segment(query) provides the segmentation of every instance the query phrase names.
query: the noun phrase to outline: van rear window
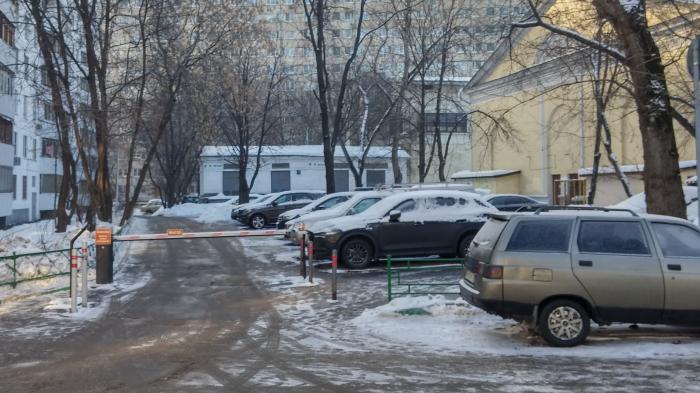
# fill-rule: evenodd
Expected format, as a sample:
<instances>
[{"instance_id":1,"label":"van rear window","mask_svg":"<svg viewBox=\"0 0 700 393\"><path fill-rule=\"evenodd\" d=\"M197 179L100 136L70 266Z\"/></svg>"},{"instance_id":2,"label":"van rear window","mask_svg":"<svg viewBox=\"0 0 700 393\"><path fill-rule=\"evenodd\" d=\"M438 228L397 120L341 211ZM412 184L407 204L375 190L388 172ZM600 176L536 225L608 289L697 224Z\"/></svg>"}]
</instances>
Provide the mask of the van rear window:
<instances>
[{"instance_id":1,"label":"van rear window","mask_svg":"<svg viewBox=\"0 0 700 393\"><path fill-rule=\"evenodd\" d=\"M566 252L569 248L569 242L572 224L572 220L526 220L518 223L513 233L505 251L559 252Z\"/></svg>"}]
</instances>

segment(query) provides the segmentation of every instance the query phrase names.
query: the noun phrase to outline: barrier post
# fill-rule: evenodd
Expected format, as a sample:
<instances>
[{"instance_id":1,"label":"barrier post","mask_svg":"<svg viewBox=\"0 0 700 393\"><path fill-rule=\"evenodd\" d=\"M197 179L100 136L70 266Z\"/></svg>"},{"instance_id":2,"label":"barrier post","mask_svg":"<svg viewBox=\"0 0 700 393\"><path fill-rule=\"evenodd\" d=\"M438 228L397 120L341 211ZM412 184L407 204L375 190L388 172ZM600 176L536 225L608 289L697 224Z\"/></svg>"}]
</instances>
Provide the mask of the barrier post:
<instances>
[{"instance_id":1,"label":"barrier post","mask_svg":"<svg viewBox=\"0 0 700 393\"><path fill-rule=\"evenodd\" d=\"M70 250L70 295L71 299L70 310L71 313L75 313L77 310L77 279L78 255L72 247Z\"/></svg>"},{"instance_id":2,"label":"barrier post","mask_svg":"<svg viewBox=\"0 0 700 393\"><path fill-rule=\"evenodd\" d=\"M315 268L314 267L314 252L315 252L314 248L313 241L309 241L307 245L308 249L308 259L309 265L308 272L309 282L313 284L314 272Z\"/></svg>"},{"instance_id":3,"label":"barrier post","mask_svg":"<svg viewBox=\"0 0 700 393\"><path fill-rule=\"evenodd\" d=\"M113 282L113 263L114 257L113 252L112 233L110 228L98 228L95 232L96 258L96 284L104 284Z\"/></svg>"},{"instance_id":4,"label":"barrier post","mask_svg":"<svg viewBox=\"0 0 700 393\"><path fill-rule=\"evenodd\" d=\"M306 270L306 252L305 248L306 248L307 235L308 234L304 233L300 241L300 274L305 280L307 275Z\"/></svg>"},{"instance_id":5,"label":"barrier post","mask_svg":"<svg viewBox=\"0 0 700 393\"><path fill-rule=\"evenodd\" d=\"M88 295L88 252L87 241L83 241L81 250L82 254L81 267L80 266L82 282L81 284L82 296L82 305L84 308L88 307L87 299Z\"/></svg>"},{"instance_id":6,"label":"barrier post","mask_svg":"<svg viewBox=\"0 0 700 393\"><path fill-rule=\"evenodd\" d=\"M332 300L337 300L337 271L338 259L337 250L333 248L332 255L332 271L331 292L331 296Z\"/></svg>"}]
</instances>

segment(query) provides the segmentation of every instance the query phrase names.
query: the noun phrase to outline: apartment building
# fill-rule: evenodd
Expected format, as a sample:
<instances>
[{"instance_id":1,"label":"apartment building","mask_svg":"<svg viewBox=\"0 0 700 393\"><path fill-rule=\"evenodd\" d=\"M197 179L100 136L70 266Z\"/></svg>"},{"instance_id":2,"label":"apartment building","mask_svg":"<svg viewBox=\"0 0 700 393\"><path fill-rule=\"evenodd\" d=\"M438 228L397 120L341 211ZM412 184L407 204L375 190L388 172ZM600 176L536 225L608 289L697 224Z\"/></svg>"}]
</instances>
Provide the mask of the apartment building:
<instances>
[{"instance_id":1,"label":"apartment building","mask_svg":"<svg viewBox=\"0 0 700 393\"><path fill-rule=\"evenodd\" d=\"M508 33L510 24L526 13L527 9L521 2L510 0L461 0L453 1L432 0L421 2L399 1L367 1L361 35L371 33L361 46L356 62L359 72L379 73L386 81L399 81L406 70L410 72L422 56L433 57L424 62L431 64L427 71L415 77L407 95L415 108L423 92L425 121L418 121L416 110L400 114L404 118L402 147L412 155L409 178L404 177L404 181L417 182L418 146L416 127L422 123L426 127L427 139L432 141L435 123L440 128L444 147L449 143L450 151L447 162L447 172L471 167L471 142L468 112L460 93ZM269 32L271 40L277 43L274 54L280 56L287 89L314 90L316 82L316 65L312 46L306 37L308 28L302 0L249 0L249 4L256 7L258 17ZM346 61L352 53L360 7L360 0L329 0L330 11L326 31L327 61L331 80L338 79ZM445 72L440 81L440 59L435 47L431 47L431 42L444 35L449 35ZM434 163L425 181L437 181L437 159ZM438 83L441 84L441 107L439 113L436 108ZM407 4L413 4L411 13L406 13Z\"/></svg>"},{"instance_id":2,"label":"apartment building","mask_svg":"<svg viewBox=\"0 0 700 393\"><path fill-rule=\"evenodd\" d=\"M20 3L5 1L0 3L0 96L0 227L19 224L53 216L62 175L58 137L46 73L38 47L31 17ZM75 89L81 89L80 78L75 76ZM86 94L76 94L82 102L86 102ZM75 39L74 43L77 47L79 40Z\"/></svg>"}]
</instances>

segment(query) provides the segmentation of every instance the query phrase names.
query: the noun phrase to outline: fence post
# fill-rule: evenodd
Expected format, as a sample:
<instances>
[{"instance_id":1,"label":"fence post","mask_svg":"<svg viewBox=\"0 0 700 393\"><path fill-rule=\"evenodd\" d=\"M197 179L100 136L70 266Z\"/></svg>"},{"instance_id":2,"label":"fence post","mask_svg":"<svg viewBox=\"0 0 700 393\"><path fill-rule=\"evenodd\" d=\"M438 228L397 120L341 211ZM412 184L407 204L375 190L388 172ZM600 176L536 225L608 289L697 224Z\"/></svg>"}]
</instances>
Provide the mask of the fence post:
<instances>
[{"instance_id":1,"label":"fence post","mask_svg":"<svg viewBox=\"0 0 700 393\"><path fill-rule=\"evenodd\" d=\"M16 259L17 261L16 252L13 252L12 254L13 266L12 271L13 269L13 279L12 288L16 288L17 284L17 266Z\"/></svg>"},{"instance_id":2,"label":"fence post","mask_svg":"<svg viewBox=\"0 0 700 393\"><path fill-rule=\"evenodd\" d=\"M337 300L337 271L338 259L337 250L333 248L332 253L332 275L331 290L332 294L331 295L332 300Z\"/></svg>"},{"instance_id":3,"label":"fence post","mask_svg":"<svg viewBox=\"0 0 700 393\"><path fill-rule=\"evenodd\" d=\"M307 275L306 270L306 249L307 235L308 234L304 233L300 241L300 274L305 280Z\"/></svg>"},{"instance_id":4,"label":"fence post","mask_svg":"<svg viewBox=\"0 0 700 393\"><path fill-rule=\"evenodd\" d=\"M70 312L74 314L77 310L77 262L78 256L73 248L71 248L70 251Z\"/></svg>"},{"instance_id":5,"label":"fence post","mask_svg":"<svg viewBox=\"0 0 700 393\"><path fill-rule=\"evenodd\" d=\"M80 266L82 282L81 286L82 294L82 306L85 308L89 306L87 301L88 295L88 251L87 242L83 241L81 250L82 254L81 267Z\"/></svg>"},{"instance_id":6,"label":"fence post","mask_svg":"<svg viewBox=\"0 0 700 393\"><path fill-rule=\"evenodd\" d=\"M309 267L308 272L309 282L313 284L314 272L315 268L314 267L314 252L315 252L314 248L313 241L309 241L307 245L308 249L308 257Z\"/></svg>"},{"instance_id":7,"label":"fence post","mask_svg":"<svg viewBox=\"0 0 700 393\"><path fill-rule=\"evenodd\" d=\"M389 303L392 299L392 276L391 265L392 267L391 255L387 255L387 280L388 298Z\"/></svg>"}]
</instances>

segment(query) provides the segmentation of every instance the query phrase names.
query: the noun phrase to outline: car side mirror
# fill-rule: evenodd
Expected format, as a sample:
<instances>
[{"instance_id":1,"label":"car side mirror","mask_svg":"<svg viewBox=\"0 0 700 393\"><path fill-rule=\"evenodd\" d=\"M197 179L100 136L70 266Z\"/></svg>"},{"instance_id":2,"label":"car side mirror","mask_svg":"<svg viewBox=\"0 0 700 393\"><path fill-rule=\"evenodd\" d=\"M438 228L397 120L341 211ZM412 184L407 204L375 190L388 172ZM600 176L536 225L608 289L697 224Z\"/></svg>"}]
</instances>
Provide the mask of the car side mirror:
<instances>
[{"instance_id":1,"label":"car side mirror","mask_svg":"<svg viewBox=\"0 0 700 393\"><path fill-rule=\"evenodd\" d=\"M273 201L269 204L273 207L275 207L279 204L275 201Z\"/></svg>"},{"instance_id":2,"label":"car side mirror","mask_svg":"<svg viewBox=\"0 0 700 393\"><path fill-rule=\"evenodd\" d=\"M351 210L350 208L346 214L348 216L354 215L357 214L356 210L353 208L351 208Z\"/></svg>"},{"instance_id":3,"label":"car side mirror","mask_svg":"<svg viewBox=\"0 0 700 393\"><path fill-rule=\"evenodd\" d=\"M397 210L393 210L389 212L389 222L398 222L401 216L401 211Z\"/></svg>"}]
</instances>

